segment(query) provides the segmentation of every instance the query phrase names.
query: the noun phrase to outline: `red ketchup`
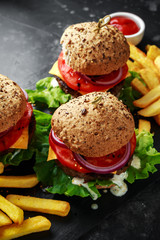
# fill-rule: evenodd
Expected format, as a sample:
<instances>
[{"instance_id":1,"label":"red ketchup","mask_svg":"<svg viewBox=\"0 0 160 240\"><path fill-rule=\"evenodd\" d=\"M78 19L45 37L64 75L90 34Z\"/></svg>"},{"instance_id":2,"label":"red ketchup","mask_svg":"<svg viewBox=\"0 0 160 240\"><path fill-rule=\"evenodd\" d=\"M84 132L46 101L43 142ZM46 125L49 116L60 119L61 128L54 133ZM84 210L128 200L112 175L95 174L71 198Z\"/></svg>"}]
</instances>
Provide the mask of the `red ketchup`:
<instances>
[{"instance_id":1,"label":"red ketchup","mask_svg":"<svg viewBox=\"0 0 160 240\"><path fill-rule=\"evenodd\" d=\"M113 17L110 21L110 25L112 25L116 27L125 35L131 35L137 33L139 30L139 28L137 24L132 20L129 18L120 16L118 17Z\"/></svg>"}]
</instances>

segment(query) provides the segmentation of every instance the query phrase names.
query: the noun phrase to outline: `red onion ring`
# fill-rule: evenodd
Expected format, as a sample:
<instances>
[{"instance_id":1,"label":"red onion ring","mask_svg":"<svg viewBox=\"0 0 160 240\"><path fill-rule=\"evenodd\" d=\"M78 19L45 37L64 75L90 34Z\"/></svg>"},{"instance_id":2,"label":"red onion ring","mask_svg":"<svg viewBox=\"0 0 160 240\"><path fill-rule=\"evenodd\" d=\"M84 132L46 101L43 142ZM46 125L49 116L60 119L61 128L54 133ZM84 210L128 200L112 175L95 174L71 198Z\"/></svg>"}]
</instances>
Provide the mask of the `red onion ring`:
<instances>
[{"instance_id":1,"label":"red onion ring","mask_svg":"<svg viewBox=\"0 0 160 240\"><path fill-rule=\"evenodd\" d=\"M107 174L115 171L121 168L127 163L130 156L131 147L130 142L126 145L126 150L124 156L121 158L119 162L111 166L105 167L99 167L91 164L85 160L82 156L78 154L73 152L73 154L75 158L75 159L82 167L86 168L86 169L98 174Z\"/></svg>"},{"instance_id":2,"label":"red onion ring","mask_svg":"<svg viewBox=\"0 0 160 240\"><path fill-rule=\"evenodd\" d=\"M55 134L53 130L51 128L51 134L52 140L53 142L61 147L65 148L69 148L55 135Z\"/></svg>"},{"instance_id":3,"label":"red onion ring","mask_svg":"<svg viewBox=\"0 0 160 240\"><path fill-rule=\"evenodd\" d=\"M22 88L21 89L23 92L25 96L26 100L28 100L28 95L26 91Z\"/></svg>"},{"instance_id":4,"label":"red onion ring","mask_svg":"<svg viewBox=\"0 0 160 240\"><path fill-rule=\"evenodd\" d=\"M105 86L112 85L119 81L122 77L123 73L122 67L120 68L115 72L117 72L117 76L112 80L105 82L99 80L97 80L102 78L97 76L98 77L93 76L95 77L89 77L83 74L78 72L86 81L90 82L94 85Z\"/></svg>"}]
</instances>

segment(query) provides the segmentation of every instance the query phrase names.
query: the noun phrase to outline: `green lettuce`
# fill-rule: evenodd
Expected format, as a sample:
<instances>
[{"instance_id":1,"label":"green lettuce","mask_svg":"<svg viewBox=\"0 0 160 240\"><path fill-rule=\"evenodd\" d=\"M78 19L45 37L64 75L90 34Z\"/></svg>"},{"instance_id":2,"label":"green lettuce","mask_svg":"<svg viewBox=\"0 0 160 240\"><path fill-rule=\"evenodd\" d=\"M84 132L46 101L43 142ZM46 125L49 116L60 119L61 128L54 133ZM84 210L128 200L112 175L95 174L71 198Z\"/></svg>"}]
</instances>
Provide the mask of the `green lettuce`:
<instances>
[{"instance_id":1,"label":"green lettuce","mask_svg":"<svg viewBox=\"0 0 160 240\"><path fill-rule=\"evenodd\" d=\"M66 102L70 100L71 96L70 94L66 94L61 90L59 86L54 87L52 84L52 80L53 81L56 79L53 77L46 77L46 78L39 80L36 84L36 90L26 90L26 93L27 91L29 97L29 101L33 103L40 103L45 104L50 108L56 108L60 106L60 104L66 103Z\"/></svg>"},{"instance_id":2,"label":"green lettuce","mask_svg":"<svg viewBox=\"0 0 160 240\"><path fill-rule=\"evenodd\" d=\"M132 76L130 76L126 78L122 89L120 93L119 100L122 100L125 105L127 105L131 112L132 112L138 109L138 108L133 105L133 101L139 98L140 98L141 94L139 92L132 88L131 83L134 78L138 78L145 86L145 84L143 80L140 76L139 73L131 71L129 71L131 75Z\"/></svg>"}]
</instances>

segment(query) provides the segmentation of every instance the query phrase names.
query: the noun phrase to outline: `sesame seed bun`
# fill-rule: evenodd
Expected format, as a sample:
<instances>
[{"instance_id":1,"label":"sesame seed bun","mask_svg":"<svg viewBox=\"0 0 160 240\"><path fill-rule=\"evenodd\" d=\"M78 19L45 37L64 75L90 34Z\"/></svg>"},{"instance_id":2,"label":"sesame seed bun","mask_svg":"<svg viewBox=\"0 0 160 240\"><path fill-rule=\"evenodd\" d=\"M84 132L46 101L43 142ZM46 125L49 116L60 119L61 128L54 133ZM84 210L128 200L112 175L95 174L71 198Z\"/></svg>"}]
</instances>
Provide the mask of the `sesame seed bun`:
<instances>
[{"instance_id":1,"label":"sesame seed bun","mask_svg":"<svg viewBox=\"0 0 160 240\"><path fill-rule=\"evenodd\" d=\"M23 116L26 109L26 99L23 92L19 86L14 82L5 76L0 74L0 132L2 132L9 129L11 127L15 125L21 118Z\"/></svg>"},{"instance_id":2,"label":"sesame seed bun","mask_svg":"<svg viewBox=\"0 0 160 240\"><path fill-rule=\"evenodd\" d=\"M114 152L119 149L123 146L127 144L133 135L134 131L134 121L132 116L122 102L118 101L116 97L111 94L107 92L94 92L79 97L71 100L67 103L62 105L57 109L53 115L51 123L53 130L58 137L73 151L77 153L85 156L94 157L98 157L106 155L110 153Z\"/></svg>"},{"instance_id":3,"label":"sesame seed bun","mask_svg":"<svg viewBox=\"0 0 160 240\"><path fill-rule=\"evenodd\" d=\"M115 70L117 70L125 64L129 57L129 46L126 39L122 33L116 28L110 25L101 28L99 32L94 30L98 27L96 22L85 22L69 26L64 32L61 38L61 42L65 60L67 65L68 65L76 71L80 72L86 75L101 75L108 74Z\"/></svg>"}]
</instances>

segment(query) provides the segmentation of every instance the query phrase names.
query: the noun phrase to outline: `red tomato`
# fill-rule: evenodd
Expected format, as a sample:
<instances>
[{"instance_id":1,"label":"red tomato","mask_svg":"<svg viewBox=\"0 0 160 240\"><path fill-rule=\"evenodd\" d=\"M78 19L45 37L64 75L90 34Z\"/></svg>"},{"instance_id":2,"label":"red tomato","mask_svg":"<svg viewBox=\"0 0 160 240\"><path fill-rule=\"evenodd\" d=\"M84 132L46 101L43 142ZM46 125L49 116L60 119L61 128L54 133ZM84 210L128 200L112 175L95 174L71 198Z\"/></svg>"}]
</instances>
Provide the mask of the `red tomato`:
<instances>
[{"instance_id":1,"label":"red tomato","mask_svg":"<svg viewBox=\"0 0 160 240\"><path fill-rule=\"evenodd\" d=\"M27 102L27 105L26 110L22 118L18 121L16 125L9 130L4 136L0 137L0 152L6 150L16 142L21 135L24 128L28 125L29 125L30 121L33 111L33 109L30 103Z\"/></svg>"},{"instance_id":2,"label":"red tomato","mask_svg":"<svg viewBox=\"0 0 160 240\"><path fill-rule=\"evenodd\" d=\"M50 145L56 154L57 156L57 158L63 165L68 167L79 172L86 173L92 172L84 168L79 164L77 162L74 158L73 154L71 150L67 148L61 147L52 141L51 132L49 136L49 141ZM100 157L94 157L96 158L90 157L85 157L86 160L90 163L96 166L102 167L106 167L111 166L119 161L125 152L126 147L125 146L113 153L106 156ZM131 150L130 157L131 157L135 149L136 145L136 141L135 132L134 134L130 141L131 145Z\"/></svg>"},{"instance_id":3,"label":"red tomato","mask_svg":"<svg viewBox=\"0 0 160 240\"><path fill-rule=\"evenodd\" d=\"M132 20L128 18L124 17L120 17L122 16L118 17L113 17L110 22L110 25L112 25L116 27L125 35L131 35L137 33L139 30L139 28L136 23Z\"/></svg>"},{"instance_id":4,"label":"red tomato","mask_svg":"<svg viewBox=\"0 0 160 240\"><path fill-rule=\"evenodd\" d=\"M62 51L58 59L58 67L61 74L66 84L71 88L77 91L81 91L87 93L95 91L101 91L106 90L111 88L120 82L124 79L128 71L128 68L126 64L122 67L122 74L120 79L114 84L106 86L95 85L86 79L85 75L73 70L72 68L67 65L66 64L64 59L63 58L63 53ZM94 76L93 78L94 82L98 77L98 81L107 82L114 80L117 76L119 72L118 69L117 71L113 71L112 73L106 75L98 76Z\"/></svg>"}]
</instances>

